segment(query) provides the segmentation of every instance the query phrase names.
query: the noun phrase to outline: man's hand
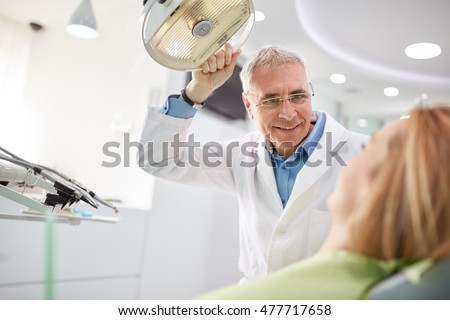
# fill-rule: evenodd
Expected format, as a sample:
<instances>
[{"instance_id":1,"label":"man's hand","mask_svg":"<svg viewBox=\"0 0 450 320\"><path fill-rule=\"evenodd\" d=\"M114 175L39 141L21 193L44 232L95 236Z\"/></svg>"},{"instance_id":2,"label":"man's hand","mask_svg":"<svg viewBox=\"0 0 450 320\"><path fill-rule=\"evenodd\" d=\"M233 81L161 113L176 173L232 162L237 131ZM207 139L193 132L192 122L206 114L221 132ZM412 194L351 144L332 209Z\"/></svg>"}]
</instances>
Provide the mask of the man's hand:
<instances>
[{"instance_id":1,"label":"man's hand","mask_svg":"<svg viewBox=\"0 0 450 320\"><path fill-rule=\"evenodd\" d=\"M233 50L230 44L226 43L221 49L214 54L206 61L201 66L201 70L192 72L192 79L186 87L186 94L191 100L197 103L203 103L212 92L223 84L232 74L237 62L237 59L241 51L240 49L233 53Z\"/></svg>"}]
</instances>

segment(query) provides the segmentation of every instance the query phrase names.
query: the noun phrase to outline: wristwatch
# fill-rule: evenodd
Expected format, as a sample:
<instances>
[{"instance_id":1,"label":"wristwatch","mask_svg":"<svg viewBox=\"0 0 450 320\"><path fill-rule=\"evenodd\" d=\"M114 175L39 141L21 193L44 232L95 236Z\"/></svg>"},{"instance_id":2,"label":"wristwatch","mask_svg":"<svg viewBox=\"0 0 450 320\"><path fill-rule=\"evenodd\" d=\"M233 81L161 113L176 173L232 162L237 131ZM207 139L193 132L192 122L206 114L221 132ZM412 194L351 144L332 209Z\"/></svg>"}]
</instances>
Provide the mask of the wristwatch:
<instances>
[{"instance_id":1,"label":"wristwatch","mask_svg":"<svg viewBox=\"0 0 450 320\"><path fill-rule=\"evenodd\" d=\"M189 105L193 106L195 103L188 97L186 93L186 89L184 87L181 91L181 95L184 101L188 103Z\"/></svg>"},{"instance_id":2,"label":"wristwatch","mask_svg":"<svg viewBox=\"0 0 450 320\"><path fill-rule=\"evenodd\" d=\"M186 102L192 107L198 110L202 107L203 104L200 104L196 103L189 98L186 93L186 88L183 88L180 94L184 101Z\"/></svg>"}]
</instances>

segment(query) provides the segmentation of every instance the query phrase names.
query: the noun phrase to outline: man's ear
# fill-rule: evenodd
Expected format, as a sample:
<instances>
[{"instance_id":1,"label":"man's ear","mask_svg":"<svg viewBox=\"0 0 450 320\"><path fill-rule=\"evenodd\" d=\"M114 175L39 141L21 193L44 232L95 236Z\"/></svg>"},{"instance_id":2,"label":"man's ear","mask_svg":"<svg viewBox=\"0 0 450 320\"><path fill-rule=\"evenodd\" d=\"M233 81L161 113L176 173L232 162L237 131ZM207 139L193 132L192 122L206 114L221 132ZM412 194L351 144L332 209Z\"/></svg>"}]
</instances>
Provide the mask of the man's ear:
<instances>
[{"instance_id":1,"label":"man's ear","mask_svg":"<svg viewBox=\"0 0 450 320\"><path fill-rule=\"evenodd\" d=\"M249 118L253 120L254 118L251 108L251 104L246 94L244 93L242 93L242 100L244 104L249 117Z\"/></svg>"}]
</instances>

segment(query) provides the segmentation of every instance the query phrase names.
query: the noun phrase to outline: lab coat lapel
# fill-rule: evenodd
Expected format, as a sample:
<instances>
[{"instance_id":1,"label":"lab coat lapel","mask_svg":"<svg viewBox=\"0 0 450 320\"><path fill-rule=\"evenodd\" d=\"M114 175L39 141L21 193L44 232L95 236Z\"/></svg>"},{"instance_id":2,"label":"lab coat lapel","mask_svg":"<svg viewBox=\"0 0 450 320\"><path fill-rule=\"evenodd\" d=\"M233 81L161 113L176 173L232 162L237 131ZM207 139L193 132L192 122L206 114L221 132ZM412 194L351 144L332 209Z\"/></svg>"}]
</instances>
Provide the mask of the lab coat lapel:
<instances>
[{"instance_id":1,"label":"lab coat lapel","mask_svg":"<svg viewBox=\"0 0 450 320\"><path fill-rule=\"evenodd\" d=\"M330 156L329 152L335 148L341 141L346 141L348 138L347 132L343 126L342 126L327 114L326 114L326 121L323 134L317 146L310 156L307 162L297 175L290 198L289 199L284 210L287 211L297 198L304 194L315 182L319 180L321 176L327 172L331 167L327 160ZM327 138L332 140L327 142Z\"/></svg>"},{"instance_id":2,"label":"lab coat lapel","mask_svg":"<svg viewBox=\"0 0 450 320\"><path fill-rule=\"evenodd\" d=\"M311 155L308 161L300 171L297 176L290 196L285 208L286 212L294 202L298 198L319 179L326 171L330 169L323 160L326 155L325 147L321 149L315 149Z\"/></svg>"},{"instance_id":3,"label":"lab coat lapel","mask_svg":"<svg viewBox=\"0 0 450 320\"><path fill-rule=\"evenodd\" d=\"M283 208L281 200L279 196L272 164L269 154L265 147L266 143L264 137L259 144L258 150L257 152L259 161L257 167L257 174L259 174L270 190L272 195L274 196L274 201L278 202L281 209Z\"/></svg>"}]
</instances>

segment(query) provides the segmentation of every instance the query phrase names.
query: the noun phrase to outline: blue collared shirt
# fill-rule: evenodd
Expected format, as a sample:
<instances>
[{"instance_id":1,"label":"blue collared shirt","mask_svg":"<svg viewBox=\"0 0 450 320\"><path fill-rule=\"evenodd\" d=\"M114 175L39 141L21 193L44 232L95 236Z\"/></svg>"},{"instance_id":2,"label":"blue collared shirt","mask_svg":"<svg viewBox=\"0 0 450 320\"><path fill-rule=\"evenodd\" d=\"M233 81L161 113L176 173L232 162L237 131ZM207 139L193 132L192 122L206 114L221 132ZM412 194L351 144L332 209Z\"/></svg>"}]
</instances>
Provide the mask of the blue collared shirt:
<instances>
[{"instance_id":1,"label":"blue collared shirt","mask_svg":"<svg viewBox=\"0 0 450 320\"><path fill-rule=\"evenodd\" d=\"M269 151L271 158L278 191L284 208L291 194L297 175L307 161L309 157L315 149L319 141L323 134L326 118L325 114L317 111L318 118L312 131L308 137L301 143L293 154L289 158L284 159L278 154L276 150Z\"/></svg>"}]
</instances>

